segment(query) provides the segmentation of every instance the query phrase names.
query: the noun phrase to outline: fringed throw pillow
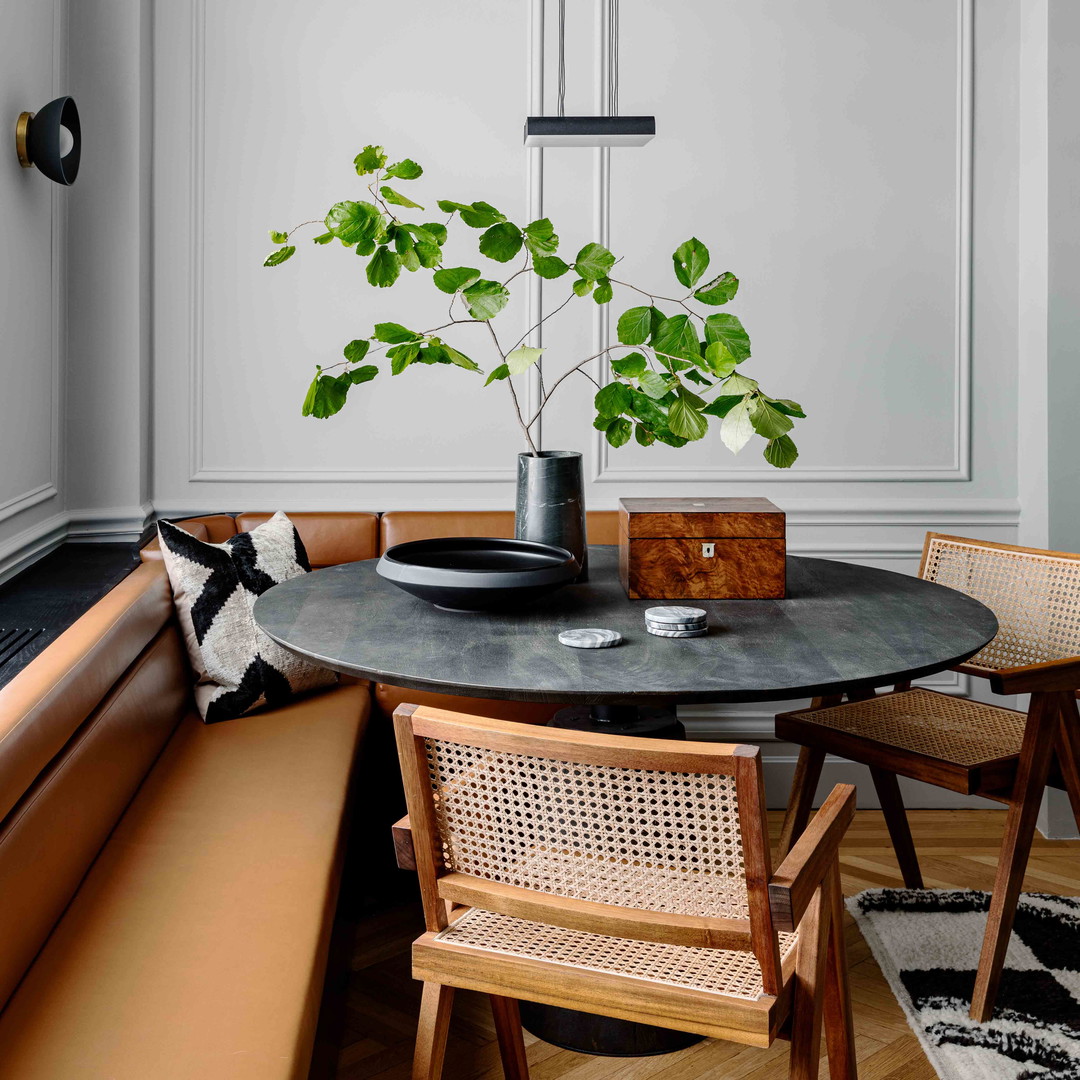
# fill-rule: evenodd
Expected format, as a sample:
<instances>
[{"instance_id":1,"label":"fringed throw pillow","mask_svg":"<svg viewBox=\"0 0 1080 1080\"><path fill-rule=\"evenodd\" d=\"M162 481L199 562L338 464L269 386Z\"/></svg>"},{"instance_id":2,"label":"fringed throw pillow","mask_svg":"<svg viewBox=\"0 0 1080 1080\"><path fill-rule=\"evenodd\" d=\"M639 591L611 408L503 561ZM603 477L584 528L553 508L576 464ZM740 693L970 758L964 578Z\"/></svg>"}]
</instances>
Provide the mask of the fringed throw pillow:
<instances>
[{"instance_id":1,"label":"fringed throw pillow","mask_svg":"<svg viewBox=\"0 0 1080 1080\"><path fill-rule=\"evenodd\" d=\"M167 521L158 522L160 543L188 653L197 678L195 690L196 703L205 722L213 723L238 717L263 706L278 707L298 694L336 683L336 674L302 660L272 641L255 623L252 612L257 597L274 585L310 571L306 550L294 526L284 513L280 512L248 533L240 533L217 545L199 540Z\"/></svg>"}]
</instances>

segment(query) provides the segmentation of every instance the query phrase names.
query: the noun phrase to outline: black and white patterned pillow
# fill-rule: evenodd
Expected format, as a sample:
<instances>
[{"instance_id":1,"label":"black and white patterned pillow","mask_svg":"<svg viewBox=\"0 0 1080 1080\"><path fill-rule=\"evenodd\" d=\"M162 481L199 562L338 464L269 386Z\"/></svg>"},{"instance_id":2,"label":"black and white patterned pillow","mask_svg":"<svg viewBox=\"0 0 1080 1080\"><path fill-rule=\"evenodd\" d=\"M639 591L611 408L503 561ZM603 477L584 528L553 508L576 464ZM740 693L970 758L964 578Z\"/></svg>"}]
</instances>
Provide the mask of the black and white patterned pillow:
<instances>
[{"instance_id":1,"label":"black and white patterned pillow","mask_svg":"<svg viewBox=\"0 0 1080 1080\"><path fill-rule=\"evenodd\" d=\"M197 677L195 691L196 703L205 722L213 723L238 717L263 706L277 707L291 700L295 695L336 683L336 674L306 662L276 644L256 625L252 612L257 597L275 585L311 570L307 554L295 527L285 514L281 512L249 532L237 534L221 544L202 542L168 521L158 522L160 543L188 653Z\"/></svg>"}]
</instances>

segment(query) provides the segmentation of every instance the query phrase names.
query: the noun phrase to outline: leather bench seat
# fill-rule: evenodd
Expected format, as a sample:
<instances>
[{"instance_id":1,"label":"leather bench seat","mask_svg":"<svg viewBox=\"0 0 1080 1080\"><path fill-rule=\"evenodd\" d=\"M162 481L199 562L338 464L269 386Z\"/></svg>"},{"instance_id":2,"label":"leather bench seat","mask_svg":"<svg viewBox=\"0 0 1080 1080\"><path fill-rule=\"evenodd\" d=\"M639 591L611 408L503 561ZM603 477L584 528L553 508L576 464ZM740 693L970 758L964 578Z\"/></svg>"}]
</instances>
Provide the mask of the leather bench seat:
<instances>
[{"instance_id":1,"label":"leather bench seat","mask_svg":"<svg viewBox=\"0 0 1080 1080\"><path fill-rule=\"evenodd\" d=\"M17 1080L274 1080L307 1076L335 901L348 780L367 716L367 687L345 686L274 711L208 727L190 713L181 722L0 1018L0 1075Z\"/></svg>"}]
</instances>

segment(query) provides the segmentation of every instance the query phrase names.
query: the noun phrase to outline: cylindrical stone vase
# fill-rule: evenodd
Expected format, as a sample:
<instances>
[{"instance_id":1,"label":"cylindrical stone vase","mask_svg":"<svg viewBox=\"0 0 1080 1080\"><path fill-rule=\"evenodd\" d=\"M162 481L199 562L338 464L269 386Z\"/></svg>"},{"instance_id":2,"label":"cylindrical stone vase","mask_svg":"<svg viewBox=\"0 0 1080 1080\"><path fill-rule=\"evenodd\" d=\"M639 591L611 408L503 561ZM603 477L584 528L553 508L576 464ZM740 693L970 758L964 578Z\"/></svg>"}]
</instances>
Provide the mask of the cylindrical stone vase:
<instances>
[{"instance_id":1,"label":"cylindrical stone vase","mask_svg":"<svg viewBox=\"0 0 1080 1080\"><path fill-rule=\"evenodd\" d=\"M580 453L569 451L542 451L537 455L523 453L518 456L515 538L558 546L567 549L578 559L581 569L577 582L587 581L586 519L583 494L582 457Z\"/></svg>"}]
</instances>

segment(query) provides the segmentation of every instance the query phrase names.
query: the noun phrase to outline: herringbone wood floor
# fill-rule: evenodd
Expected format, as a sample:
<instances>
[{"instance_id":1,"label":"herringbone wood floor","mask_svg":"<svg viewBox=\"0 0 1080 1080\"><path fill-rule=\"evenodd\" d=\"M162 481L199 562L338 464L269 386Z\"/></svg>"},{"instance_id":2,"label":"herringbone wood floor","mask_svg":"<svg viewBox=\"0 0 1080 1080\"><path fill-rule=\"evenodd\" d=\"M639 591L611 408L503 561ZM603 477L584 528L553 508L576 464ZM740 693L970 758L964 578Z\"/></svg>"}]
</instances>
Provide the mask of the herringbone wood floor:
<instances>
[{"instance_id":1,"label":"herringbone wood floor","mask_svg":"<svg viewBox=\"0 0 1080 1080\"><path fill-rule=\"evenodd\" d=\"M423 927L418 905L406 903L366 918L356 925L336 1066L337 1080L408 1080L420 990L409 974L409 946ZM788 1043L778 1042L768 1051L708 1040L671 1056L631 1059L597 1058L565 1051L526 1036L532 1080L692 1080L723 1077L727 1080L770 1080L787 1076ZM861 1080L934 1080L934 1074L852 920L847 916L847 933ZM1005 815L992 811L912 811L912 828L928 887L990 889ZM445 1075L448 1080L502 1080L489 1007L484 997L459 991L455 1005ZM881 814L860 810L842 848L844 894L848 896L865 888L900 885L898 873ZM1036 838L1024 889L1069 895L1080 895L1080 841L1048 841ZM782 815L772 814L775 841ZM829 1075L823 1061L822 1077Z\"/></svg>"}]
</instances>

